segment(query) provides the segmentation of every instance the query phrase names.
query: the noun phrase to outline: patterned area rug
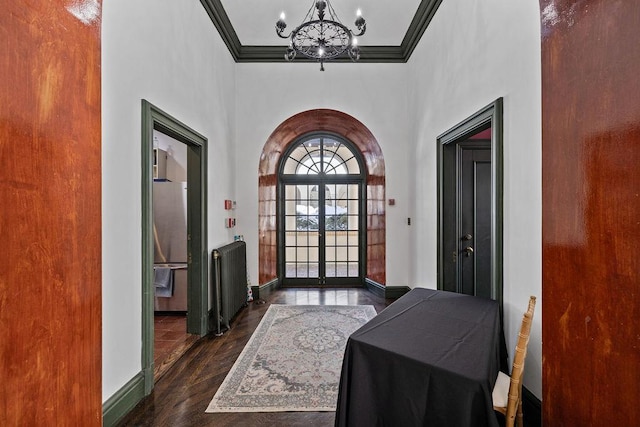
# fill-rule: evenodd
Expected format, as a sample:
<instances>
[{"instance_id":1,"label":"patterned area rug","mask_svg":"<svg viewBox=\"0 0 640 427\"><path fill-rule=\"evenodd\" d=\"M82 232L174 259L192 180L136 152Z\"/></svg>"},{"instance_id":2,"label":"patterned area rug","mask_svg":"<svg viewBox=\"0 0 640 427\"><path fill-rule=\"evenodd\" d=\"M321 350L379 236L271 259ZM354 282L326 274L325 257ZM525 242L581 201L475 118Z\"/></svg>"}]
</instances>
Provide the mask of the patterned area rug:
<instances>
[{"instance_id":1,"label":"patterned area rug","mask_svg":"<svg viewBox=\"0 0 640 427\"><path fill-rule=\"evenodd\" d=\"M377 314L373 306L307 306L274 304L269 307L262 320L207 408L206 412L270 412L293 411L335 411L337 399L340 374L347 338L356 330Z\"/></svg>"}]
</instances>

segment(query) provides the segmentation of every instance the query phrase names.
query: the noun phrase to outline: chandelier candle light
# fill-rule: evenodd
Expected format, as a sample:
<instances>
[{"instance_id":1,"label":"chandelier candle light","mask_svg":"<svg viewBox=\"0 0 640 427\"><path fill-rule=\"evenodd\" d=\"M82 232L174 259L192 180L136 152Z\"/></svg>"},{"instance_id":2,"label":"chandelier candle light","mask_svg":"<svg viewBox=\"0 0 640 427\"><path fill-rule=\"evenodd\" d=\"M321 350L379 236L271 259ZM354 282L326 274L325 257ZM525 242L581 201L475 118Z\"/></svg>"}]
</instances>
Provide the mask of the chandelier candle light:
<instances>
[{"instance_id":1,"label":"chandelier candle light","mask_svg":"<svg viewBox=\"0 0 640 427\"><path fill-rule=\"evenodd\" d=\"M290 39L290 43L284 56L287 61L292 61L299 52L306 57L320 62L320 70L324 71L324 62L335 58L346 52L354 62L360 59L360 50L356 37L363 35L366 30L366 22L358 8L355 24L359 32L355 34L340 22L329 0L318 0L313 2L302 23L288 35L283 35L286 25L284 11L276 24L276 33L280 38Z\"/></svg>"}]
</instances>

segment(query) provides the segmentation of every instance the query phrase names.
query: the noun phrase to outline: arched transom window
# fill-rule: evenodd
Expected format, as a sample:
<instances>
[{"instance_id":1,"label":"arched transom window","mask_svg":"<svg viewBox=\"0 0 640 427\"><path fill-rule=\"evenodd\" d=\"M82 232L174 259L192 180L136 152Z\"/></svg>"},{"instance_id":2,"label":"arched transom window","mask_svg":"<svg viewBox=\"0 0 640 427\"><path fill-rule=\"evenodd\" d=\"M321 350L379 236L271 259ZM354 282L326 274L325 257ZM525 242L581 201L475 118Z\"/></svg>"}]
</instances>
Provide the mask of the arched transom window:
<instances>
[{"instance_id":1,"label":"arched transom window","mask_svg":"<svg viewBox=\"0 0 640 427\"><path fill-rule=\"evenodd\" d=\"M324 174L329 175L360 175L361 169L357 157L349 146L335 138L324 136L319 136L307 140L297 145L289 154L282 171L283 174L310 175Z\"/></svg>"}]
</instances>

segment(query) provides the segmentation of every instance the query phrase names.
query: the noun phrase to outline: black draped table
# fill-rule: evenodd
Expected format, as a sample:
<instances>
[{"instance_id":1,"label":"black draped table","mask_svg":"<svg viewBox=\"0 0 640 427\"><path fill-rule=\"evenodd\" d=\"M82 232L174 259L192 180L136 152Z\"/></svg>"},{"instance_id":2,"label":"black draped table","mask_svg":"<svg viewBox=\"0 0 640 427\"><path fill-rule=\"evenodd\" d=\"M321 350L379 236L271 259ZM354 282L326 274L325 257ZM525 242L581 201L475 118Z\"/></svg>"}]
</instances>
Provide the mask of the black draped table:
<instances>
[{"instance_id":1,"label":"black draped table","mask_svg":"<svg viewBox=\"0 0 640 427\"><path fill-rule=\"evenodd\" d=\"M443 291L415 288L393 303L374 318L351 335L347 343L342 369L336 415L336 426L394 426L464 426L468 427L497 426L497 420L493 410L491 394L500 366L503 341L498 302L492 300Z\"/></svg>"}]
</instances>

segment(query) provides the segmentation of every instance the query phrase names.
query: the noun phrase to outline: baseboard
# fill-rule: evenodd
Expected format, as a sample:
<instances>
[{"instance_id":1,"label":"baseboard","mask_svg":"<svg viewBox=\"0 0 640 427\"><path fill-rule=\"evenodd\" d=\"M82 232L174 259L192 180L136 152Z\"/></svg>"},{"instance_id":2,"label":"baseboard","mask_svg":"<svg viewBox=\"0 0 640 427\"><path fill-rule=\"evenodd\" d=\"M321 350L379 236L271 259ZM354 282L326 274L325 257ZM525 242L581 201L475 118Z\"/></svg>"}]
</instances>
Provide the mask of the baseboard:
<instances>
[{"instance_id":1,"label":"baseboard","mask_svg":"<svg viewBox=\"0 0 640 427\"><path fill-rule=\"evenodd\" d=\"M522 389L523 418L525 427L542 427L541 408L541 402L536 396L523 386Z\"/></svg>"},{"instance_id":2,"label":"baseboard","mask_svg":"<svg viewBox=\"0 0 640 427\"><path fill-rule=\"evenodd\" d=\"M140 372L112 396L103 404L103 427L109 427L114 426L121 420L145 397L144 388L144 374Z\"/></svg>"},{"instance_id":3,"label":"baseboard","mask_svg":"<svg viewBox=\"0 0 640 427\"><path fill-rule=\"evenodd\" d=\"M208 310L208 333L214 332L216 330L217 326L217 322L215 310L215 307L214 307Z\"/></svg>"},{"instance_id":4,"label":"baseboard","mask_svg":"<svg viewBox=\"0 0 640 427\"><path fill-rule=\"evenodd\" d=\"M383 298L397 299L411 290L411 288L407 286L385 286L365 277L365 284L368 290ZM266 299L271 292L279 287L279 280L276 278L264 284L251 287L254 300Z\"/></svg>"},{"instance_id":5,"label":"baseboard","mask_svg":"<svg viewBox=\"0 0 640 427\"><path fill-rule=\"evenodd\" d=\"M368 278L365 278L365 285L369 291L370 291L376 295L383 298L385 297L385 286L374 281Z\"/></svg>"},{"instance_id":6,"label":"baseboard","mask_svg":"<svg viewBox=\"0 0 640 427\"><path fill-rule=\"evenodd\" d=\"M261 299L263 300L267 298L270 292L278 288L279 284L279 280L276 278L264 284L251 287L253 297L254 301Z\"/></svg>"},{"instance_id":7,"label":"baseboard","mask_svg":"<svg viewBox=\"0 0 640 427\"><path fill-rule=\"evenodd\" d=\"M400 298L402 296L407 293L412 289L407 286L386 286L385 289L385 298L394 299Z\"/></svg>"},{"instance_id":8,"label":"baseboard","mask_svg":"<svg viewBox=\"0 0 640 427\"><path fill-rule=\"evenodd\" d=\"M365 284L368 290L380 297L392 299L397 299L411 290L408 286L386 286L378 283L368 278L365 278Z\"/></svg>"}]
</instances>

